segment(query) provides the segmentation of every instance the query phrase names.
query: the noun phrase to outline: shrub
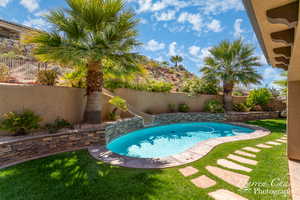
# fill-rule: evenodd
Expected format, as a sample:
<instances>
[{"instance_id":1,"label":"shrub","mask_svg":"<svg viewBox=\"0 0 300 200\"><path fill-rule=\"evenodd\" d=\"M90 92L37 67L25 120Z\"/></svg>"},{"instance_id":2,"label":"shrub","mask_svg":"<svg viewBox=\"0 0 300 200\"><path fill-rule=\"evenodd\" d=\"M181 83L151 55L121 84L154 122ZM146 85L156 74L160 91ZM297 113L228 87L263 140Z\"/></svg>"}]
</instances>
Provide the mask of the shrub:
<instances>
[{"instance_id":1,"label":"shrub","mask_svg":"<svg viewBox=\"0 0 300 200\"><path fill-rule=\"evenodd\" d=\"M45 125L46 129L50 132L48 133L54 133L61 129L66 128L72 128L73 130L73 125L67 121L63 119L58 118L58 119L55 120L53 124L49 124L51 123Z\"/></svg>"},{"instance_id":2,"label":"shrub","mask_svg":"<svg viewBox=\"0 0 300 200\"><path fill-rule=\"evenodd\" d=\"M104 83L104 87L107 89L114 90L118 88L125 88L143 91L156 92L169 92L172 90L173 86L173 84L167 82L161 81L152 80L142 83L129 82L114 80L105 80Z\"/></svg>"},{"instance_id":3,"label":"shrub","mask_svg":"<svg viewBox=\"0 0 300 200\"><path fill-rule=\"evenodd\" d=\"M271 99L272 97L272 95L270 91L266 88L259 88L261 89L257 89L250 91L250 93L248 97L246 102L249 107L259 106L263 107L267 105Z\"/></svg>"},{"instance_id":4,"label":"shrub","mask_svg":"<svg viewBox=\"0 0 300 200\"><path fill-rule=\"evenodd\" d=\"M181 104L179 104L178 107L178 111L180 112L184 112L185 113L190 111L190 108L187 104L183 103Z\"/></svg>"},{"instance_id":5,"label":"shrub","mask_svg":"<svg viewBox=\"0 0 300 200\"><path fill-rule=\"evenodd\" d=\"M82 88L86 88L86 76L87 72L86 68L79 67L75 70L69 73L64 74L63 79L65 81L65 85L71 87Z\"/></svg>"},{"instance_id":6,"label":"shrub","mask_svg":"<svg viewBox=\"0 0 300 200\"><path fill-rule=\"evenodd\" d=\"M42 70L38 72L37 77L37 83L44 85L53 86L57 83L58 73L56 70Z\"/></svg>"},{"instance_id":7,"label":"shrub","mask_svg":"<svg viewBox=\"0 0 300 200\"><path fill-rule=\"evenodd\" d=\"M125 100L118 96L116 96L112 98L109 101L109 103L113 105L114 107L115 105L115 107L112 112L110 112L108 117L110 121L111 120L116 120L118 118L117 111L119 109L123 111L127 111L128 109L127 105L126 100Z\"/></svg>"},{"instance_id":8,"label":"shrub","mask_svg":"<svg viewBox=\"0 0 300 200\"><path fill-rule=\"evenodd\" d=\"M184 82L182 87L181 90L183 92L188 93L191 95L204 94L213 95L217 95L219 91L219 86L214 82L205 81L201 79L191 79L193 80L188 80Z\"/></svg>"},{"instance_id":9,"label":"shrub","mask_svg":"<svg viewBox=\"0 0 300 200\"><path fill-rule=\"evenodd\" d=\"M206 112L219 113L223 113L224 111L223 105L220 101L216 100L209 100L209 102L208 100L204 106L204 111Z\"/></svg>"},{"instance_id":10,"label":"shrub","mask_svg":"<svg viewBox=\"0 0 300 200\"><path fill-rule=\"evenodd\" d=\"M39 124L41 120L40 116L37 115L33 112L29 110L26 110L22 112L11 112L4 114L3 119L0 124L0 129L8 131L17 135L24 135L28 133L32 130L38 129L40 127Z\"/></svg>"},{"instance_id":11,"label":"shrub","mask_svg":"<svg viewBox=\"0 0 300 200\"><path fill-rule=\"evenodd\" d=\"M8 80L7 79L9 78L9 70L8 65L7 67L4 63L0 63L0 82L4 82Z\"/></svg>"},{"instance_id":12,"label":"shrub","mask_svg":"<svg viewBox=\"0 0 300 200\"><path fill-rule=\"evenodd\" d=\"M241 103L239 104L234 104L233 106L233 110L237 112L249 112L250 110L250 109L245 103Z\"/></svg>"},{"instance_id":13,"label":"shrub","mask_svg":"<svg viewBox=\"0 0 300 200\"><path fill-rule=\"evenodd\" d=\"M176 112L176 105L174 104L169 104L168 106L169 110L171 113Z\"/></svg>"}]
</instances>

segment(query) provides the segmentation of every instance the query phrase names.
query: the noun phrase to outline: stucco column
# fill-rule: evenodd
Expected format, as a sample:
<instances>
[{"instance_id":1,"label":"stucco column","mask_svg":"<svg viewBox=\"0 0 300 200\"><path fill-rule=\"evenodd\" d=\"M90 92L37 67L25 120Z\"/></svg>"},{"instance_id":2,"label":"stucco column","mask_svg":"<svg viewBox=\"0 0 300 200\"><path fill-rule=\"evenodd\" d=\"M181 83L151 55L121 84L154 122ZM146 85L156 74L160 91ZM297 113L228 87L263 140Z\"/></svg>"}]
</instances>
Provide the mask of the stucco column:
<instances>
[{"instance_id":1,"label":"stucco column","mask_svg":"<svg viewBox=\"0 0 300 200\"><path fill-rule=\"evenodd\" d=\"M288 86L288 138L288 158L296 160L300 160L300 81L289 81Z\"/></svg>"}]
</instances>

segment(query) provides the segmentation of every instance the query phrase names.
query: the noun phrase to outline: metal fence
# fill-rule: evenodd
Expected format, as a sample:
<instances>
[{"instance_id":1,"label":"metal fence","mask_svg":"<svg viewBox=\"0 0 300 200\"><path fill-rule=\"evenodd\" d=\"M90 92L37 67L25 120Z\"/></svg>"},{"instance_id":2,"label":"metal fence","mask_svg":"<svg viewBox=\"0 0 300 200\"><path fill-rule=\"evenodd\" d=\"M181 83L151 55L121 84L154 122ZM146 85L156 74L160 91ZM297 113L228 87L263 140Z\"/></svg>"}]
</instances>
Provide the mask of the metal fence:
<instances>
[{"instance_id":1,"label":"metal fence","mask_svg":"<svg viewBox=\"0 0 300 200\"><path fill-rule=\"evenodd\" d=\"M0 66L8 68L9 72L8 71L7 79L3 82L20 83L27 83L34 82L36 81L37 73L41 70L48 69L49 67L47 63L42 63L32 60L25 59L13 58L0 57Z\"/></svg>"}]
</instances>

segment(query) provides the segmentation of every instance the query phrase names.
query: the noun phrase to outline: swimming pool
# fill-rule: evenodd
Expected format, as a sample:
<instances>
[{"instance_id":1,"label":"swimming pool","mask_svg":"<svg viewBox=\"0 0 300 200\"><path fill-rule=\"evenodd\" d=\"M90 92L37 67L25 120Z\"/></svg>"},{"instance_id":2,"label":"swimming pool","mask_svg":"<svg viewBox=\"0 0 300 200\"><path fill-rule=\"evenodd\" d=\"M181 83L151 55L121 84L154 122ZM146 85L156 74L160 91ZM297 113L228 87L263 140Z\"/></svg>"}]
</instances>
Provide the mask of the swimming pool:
<instances>
[{"instance_id":1,"label":"swimming pool","mask_svg":"<svg viewBox=\"0 0 300 200\"><path fill-rule=\"evenodd\" d=\"M200 142L212 138L241 135L256 132L252 129L229 124L208 122L200 122L198 123L192 123L174 124L162 126L151 127L131 132L112 141L107 145L107 149L117 154L130 157L143 158L162 158L178 154L183 152Z\"/></svg>"}]
</instances>

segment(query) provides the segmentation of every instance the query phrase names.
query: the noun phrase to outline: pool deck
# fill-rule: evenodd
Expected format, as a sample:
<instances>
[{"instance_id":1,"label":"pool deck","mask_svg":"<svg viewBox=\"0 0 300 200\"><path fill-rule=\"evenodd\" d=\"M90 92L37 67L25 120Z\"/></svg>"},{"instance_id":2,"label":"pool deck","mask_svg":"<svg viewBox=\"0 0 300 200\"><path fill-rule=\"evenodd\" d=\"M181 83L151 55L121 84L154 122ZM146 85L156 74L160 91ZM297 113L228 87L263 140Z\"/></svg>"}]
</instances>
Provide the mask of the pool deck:
<instances>
[{"instance_id":1,"label":"pool deck","mask_svg":"<svg viewBox=\"0 0 300 200\"><path fill-rule=\"evenodd\" d=\"M97 146L89 148L89 152L91 156L97 160L99 160L109 164L119 166L131 168L156 169L168 168L187 164L198 160L206 155L217 146L224 143L237 141L254 139L263 137L269 135L271 132L268 130L257 126L240 123L228 123L230 124L250 128L255 130L253 133L249 134L235 136L216 138L206 140L198 143L191 148L179 154L170 156L163 158L138 158L123 156L112 152L105 147L107 146Z\"/></svg>"}]
</instances>

